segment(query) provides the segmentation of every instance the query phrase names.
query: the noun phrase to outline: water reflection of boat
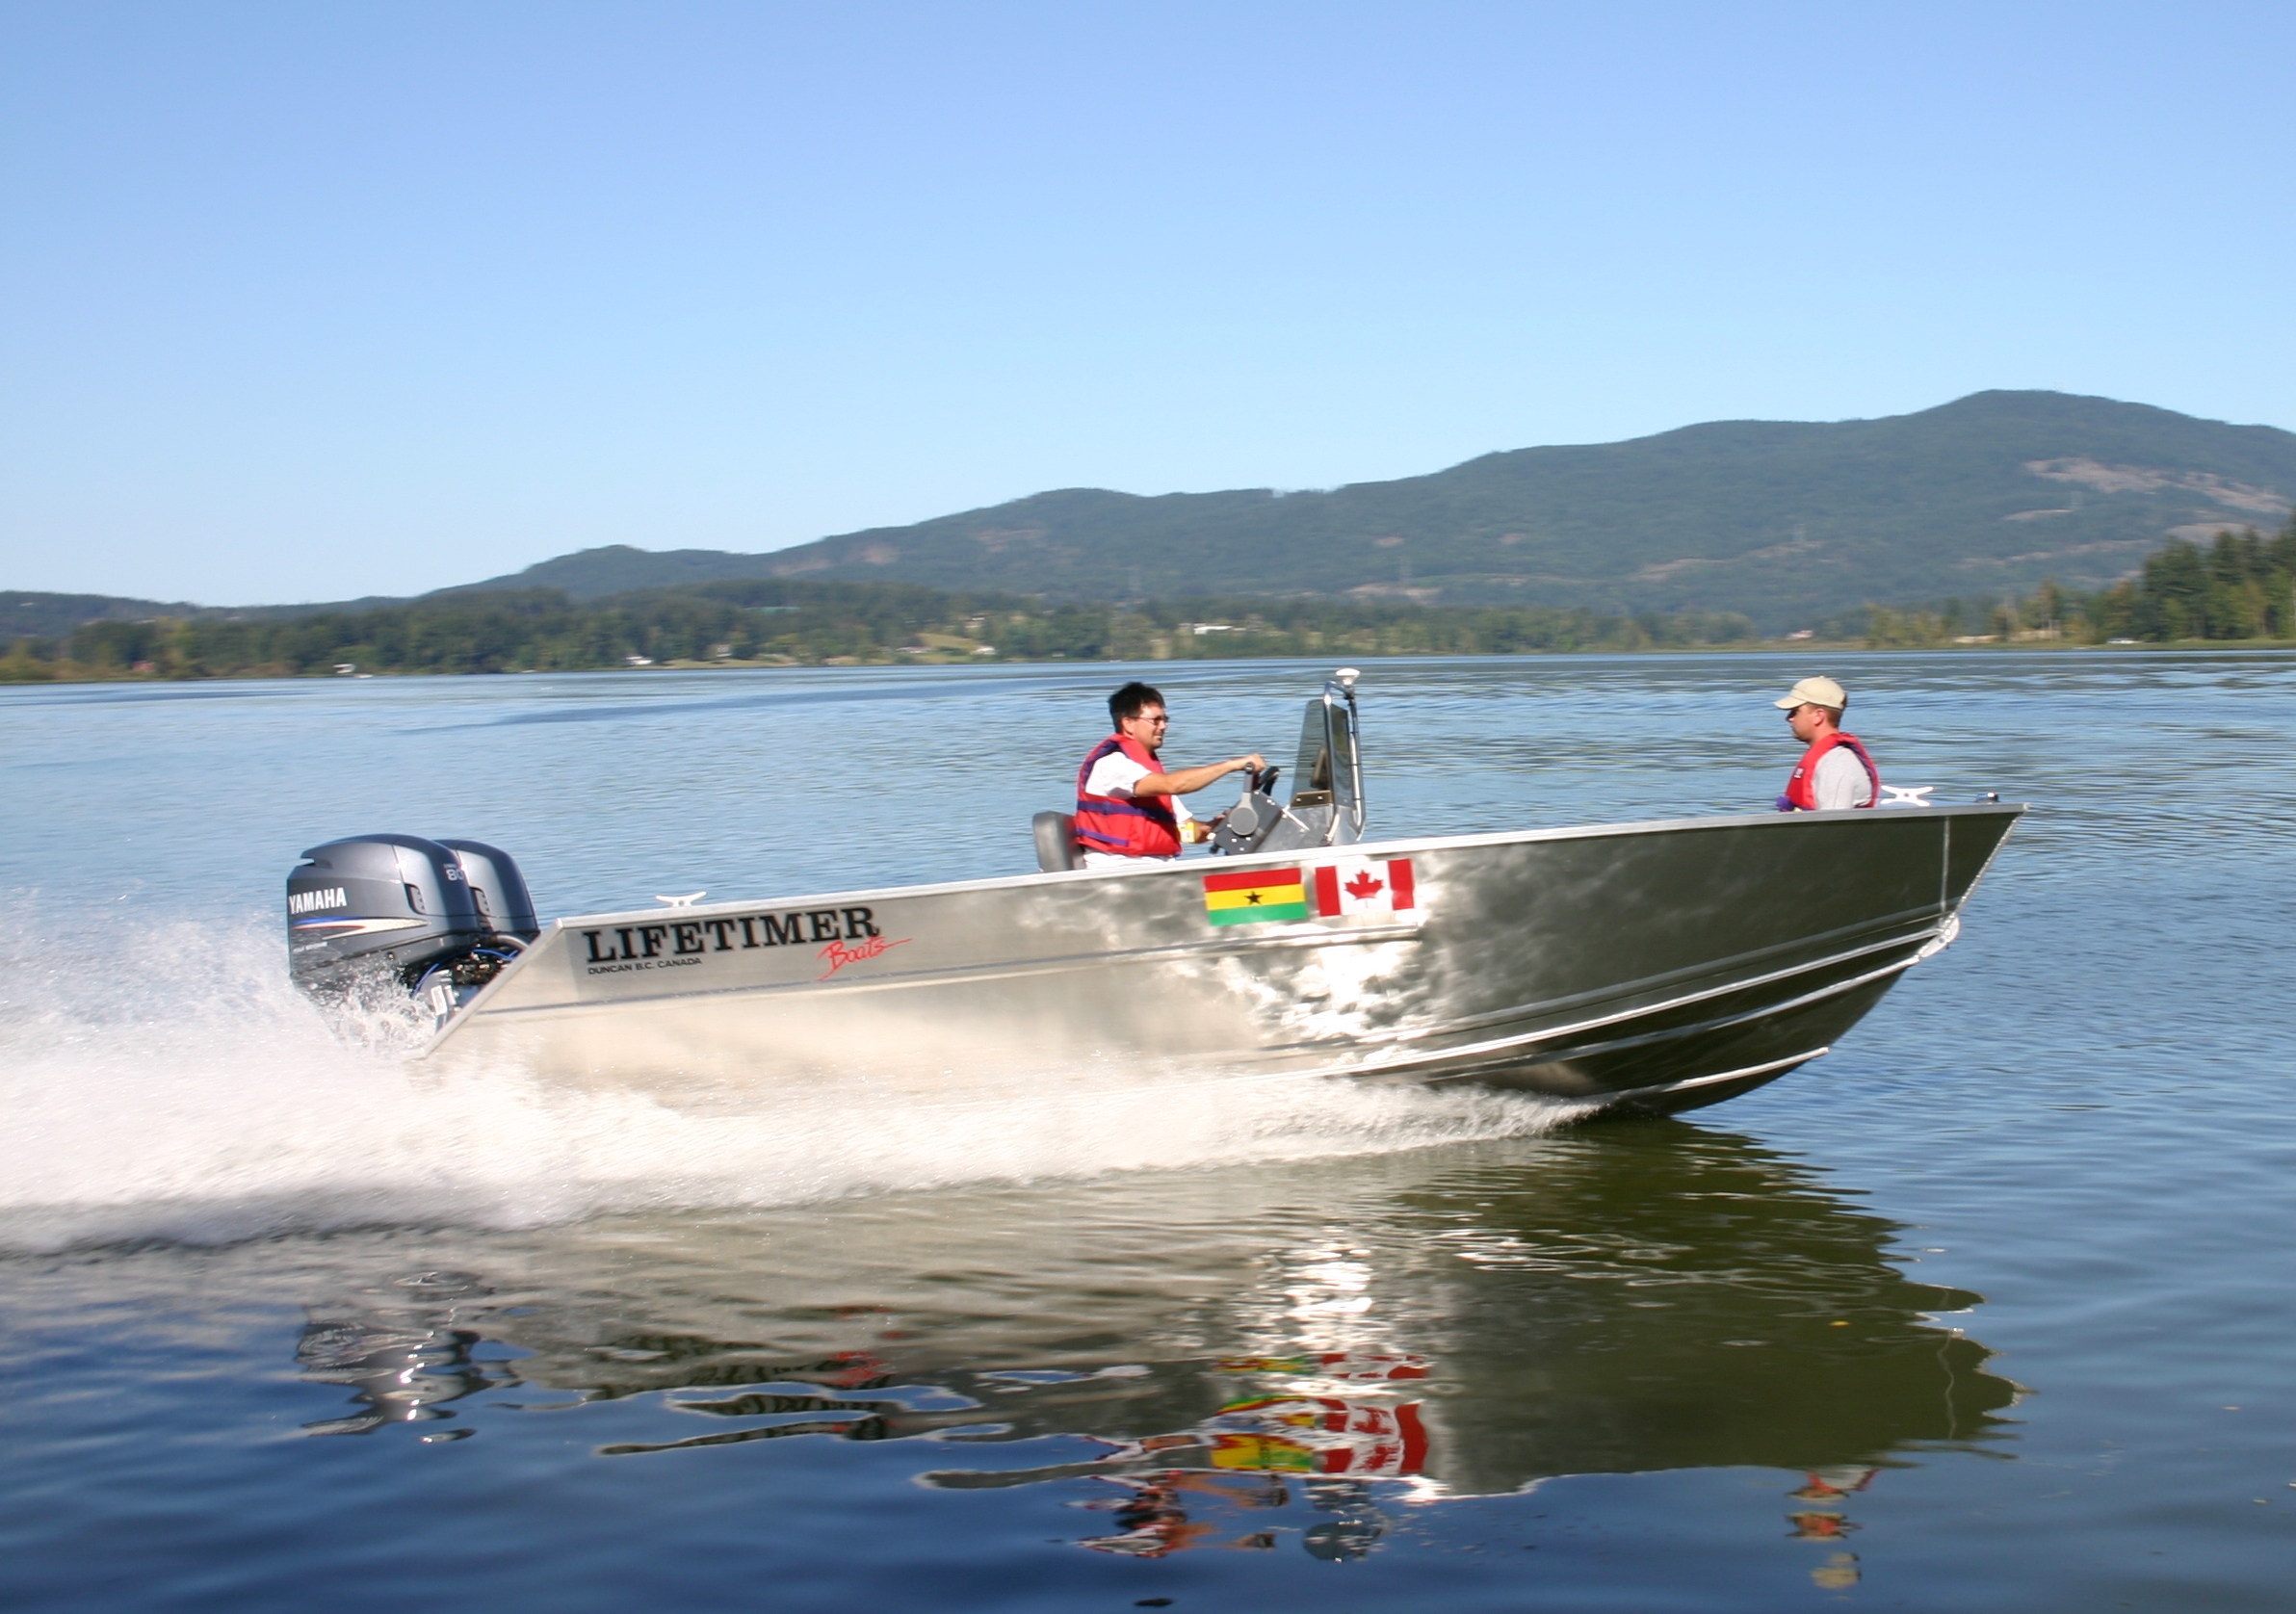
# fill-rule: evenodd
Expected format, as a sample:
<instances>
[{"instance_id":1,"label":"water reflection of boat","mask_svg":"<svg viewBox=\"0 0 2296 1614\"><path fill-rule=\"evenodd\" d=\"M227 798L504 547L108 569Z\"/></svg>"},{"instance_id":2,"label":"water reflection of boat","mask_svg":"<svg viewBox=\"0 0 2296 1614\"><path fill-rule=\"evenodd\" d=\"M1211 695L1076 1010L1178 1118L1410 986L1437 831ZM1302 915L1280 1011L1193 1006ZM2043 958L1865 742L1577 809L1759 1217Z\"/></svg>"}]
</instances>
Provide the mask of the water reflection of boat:
<instances>
[{"instance_id":1,"label":"water reflection of boat","mask_svg":"<svg viewBox=\"0 0 2296 1614\"><path fill-rule=\"evenodd\" d=\"M781 1087L863 1073L879 1101L1077 1065L1333 1075L1424 1083L1471 1081L1536 1090L1597 1107L1687 1109L1747 1091L1826 1052L1909 968L1951 941L1968 897L2022 809L1996 806L1738 817L1370 843L1352 671L1310 701L1290 801L1279 804L1257 780L1225 826L1234 857L1110 872L1061 869L1008 878L567 918L486 920L485 885L506 913L523 914L523 885L508 856L478 843L377 837L314 848L288 881L291 960L309 985L385 958L452 1012L434 1048L513 1058L536 1070L587 1077L702 1080ZM1047 865L1065 864L1066 833L1054 826Z\"/></svg>"},{"instance_id":2,"label":"water reflection of boat","mask_svg":"<svg viewBox=\"0 0 2296 1614\"><path fill-rule=\"evenodd\" d=\"M455 1417L443 1405L514 1381L505 1365L475 1360L472 1354L485 1337L457 1320L464 1310L483 1307L486 1289L465 1273L429 1271L398 1278L382 1288L312 1310L296 1346L297 1363L304 1381L352 1387L358 1413L305 1423L305 1431L319 1435L367 1434L389 1424L430 1422ZM431 1441L463 1438L467 1428L426 1435Z\"/></svg>"},{"instance_id":3,"label":"water reflection of boat","mask_svg":"<svg viewBox=\"0 0 2296 1614\"><path fill-rule=\"evenodd\" d=\"M1072 1188L934 1195L929 1215L897 1199L788 1215L757 1213L589 1229L488 1240L516 1315L479 1296L430 1323L513 1346L524 1385L650 1405L657 1435L600 1447L613 1456L674 1461L677 1452L827 1434L887 1442L916 1438L918 1476L944 1491L1059 1484L1112 1516L1084 1535L1107 1550L1155 1550L1162 1536L1242 1545L1270 1531L1330 1525L1317 1541L1340 1555L1376 1535L1378 1486L1407 1480L1421 1497L1506 1492L1553 1475L1748 1466L1782 1470L1806 1495L1804 1531L1846 1530L1841 1509L1870 1474L1934 1445L1994 1439L2016 1388L1988 1369L1988 1351L1933 1314L1968 1310L1978 1297L1915 1281L1885 1253L1896 1228L1820 1190L1790 1162L1741 1138L1657 1122L1612 1132L1195 1177L1184 1175Z\"/></svg>"}]
</instances>

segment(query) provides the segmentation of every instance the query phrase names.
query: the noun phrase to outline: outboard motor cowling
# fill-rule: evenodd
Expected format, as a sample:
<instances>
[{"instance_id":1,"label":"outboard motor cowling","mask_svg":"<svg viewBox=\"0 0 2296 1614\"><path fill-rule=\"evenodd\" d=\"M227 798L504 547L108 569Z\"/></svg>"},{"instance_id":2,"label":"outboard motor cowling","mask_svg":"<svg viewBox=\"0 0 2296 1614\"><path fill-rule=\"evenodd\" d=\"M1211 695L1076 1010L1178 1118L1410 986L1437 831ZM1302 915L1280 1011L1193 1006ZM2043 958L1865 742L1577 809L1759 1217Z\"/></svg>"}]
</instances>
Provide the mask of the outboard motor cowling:
<instances>
[{"instance_id":1,"label":"outboard motor cowling","mask_svg":"<svg viewBox=\"0 0 2296 1614\"><path fill-rule=\"evenodd\" d=\"M484 924L491 932L532 942L541 933L533 898L515 862L504 851L476 840L443 838L436 844L453 851Z\"/></svg>"},{"instance_id":2,"label":"outboard motor cowling","mask_svg":"<svg viewBox=\"0 0 2296 1614\"><path fill-rule=\"evenodd\" d=\"M478 947L490 932L456 851L436 842L409 835L383 834L344 839L308 849L286 882L290 976L304 991L330 994L347 991L361 977L388 974L410 985L430 967ZM524 900L531 924L531 898Z\"/></svg>"}]
</instances>

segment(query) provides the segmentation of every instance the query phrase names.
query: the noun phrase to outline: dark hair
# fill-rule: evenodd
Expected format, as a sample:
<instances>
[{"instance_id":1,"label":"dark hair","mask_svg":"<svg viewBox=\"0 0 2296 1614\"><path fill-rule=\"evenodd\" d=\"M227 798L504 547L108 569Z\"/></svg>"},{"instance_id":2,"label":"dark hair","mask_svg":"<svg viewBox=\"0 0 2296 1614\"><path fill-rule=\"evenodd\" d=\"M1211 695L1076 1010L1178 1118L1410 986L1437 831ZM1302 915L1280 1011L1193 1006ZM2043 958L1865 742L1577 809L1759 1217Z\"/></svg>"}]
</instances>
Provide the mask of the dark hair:
<instances>
[{"instance_id":1,"label":"dark hair","mask_svg":"<svg viewBox=\"0 0 2296 1614\"><path fill-rule=\"evenodd\" d=\"M1161 691L1137 680L1126 683L1110 696L1108 703L1112 724L1118 726L1126 719L1137 716L1144 708L1151 705L1161 706L1166 704Z\"/></svg>"}]
</instances>

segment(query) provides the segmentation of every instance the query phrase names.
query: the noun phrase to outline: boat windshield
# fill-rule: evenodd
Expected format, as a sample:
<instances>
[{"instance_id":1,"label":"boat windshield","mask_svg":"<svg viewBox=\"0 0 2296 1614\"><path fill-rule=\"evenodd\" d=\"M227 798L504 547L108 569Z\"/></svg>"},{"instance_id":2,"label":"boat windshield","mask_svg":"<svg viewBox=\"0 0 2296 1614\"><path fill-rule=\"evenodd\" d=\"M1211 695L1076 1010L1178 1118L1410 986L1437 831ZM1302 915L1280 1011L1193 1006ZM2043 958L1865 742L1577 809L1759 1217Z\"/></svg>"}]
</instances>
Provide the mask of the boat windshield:
<instances>
[{"instance_id":1,"label":"boat windshield","mask_svg":"<svg viewBox=\"0 0 2296 1614\"><path fill-rule=\"evenodd\" d=\"M1328 710L1319 697L1307 703L1299 750L1292 775L1294 782L1292 803L1293 807L1328 805L1333 797L1333 750Z\"/></svg>"},{"instance_id":2,"label":"boat windshield","mask_svg":"<svg viewBox=\"0 0 2296 1614\"><path fill-rule=\"evenodd\" d=\"M1328 690L1306 704L1299 752L1292 775L1294 784L1289 809L1295 817L1319 808L1323 816L1315 821L1324 833L1326 844L1345 844L1361 837L1364 816L1352 701Z\"/></svg>"}]
</instances>

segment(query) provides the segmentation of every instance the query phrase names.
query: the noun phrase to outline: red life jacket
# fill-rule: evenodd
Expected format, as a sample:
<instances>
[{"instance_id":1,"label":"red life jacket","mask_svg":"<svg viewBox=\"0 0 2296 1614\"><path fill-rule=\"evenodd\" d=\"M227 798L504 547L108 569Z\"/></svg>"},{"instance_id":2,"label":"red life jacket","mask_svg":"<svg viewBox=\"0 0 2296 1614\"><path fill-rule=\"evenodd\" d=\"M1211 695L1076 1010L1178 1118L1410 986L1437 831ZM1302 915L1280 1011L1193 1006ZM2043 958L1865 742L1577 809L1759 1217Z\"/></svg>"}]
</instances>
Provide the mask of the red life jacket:
<instances>
[{"instance_id":1,"label":"red life jacket","mask_svg":"<svg viewBox=\"0 0 2296 1614\"><path fill-rule=\"evenodd\" d=\"M1181 850L1177 819L1167 796L1119 797L1089 794L1085 788L1093 768L1104 758L1117 751L1155 773L1162 771L1157 758L1138 742L1117 734L1105 739L1088 754L1078 773L1074 830L1081 851L1147 858L1176 858Z\"/></svg>"},{"instance_id":2,"label":"red life jacket","mask_svg":"<svg viewBox=\"0 0 2296 1614\"><path fill-rule=\"evenodd\" d=\"M1817 811L1814 794L1814 778L1819 762L1836 746L1846 746L1854 753L1868 776L1869 788L1866 799L1857 805L1864 808L1874 807L1881 790L1877 768L1858 739L1844 732L1835 731L1822 736L1812 743L1790 775L1787 791L1777 799L1780 811Z\"/></svg>"}]
</instances>

